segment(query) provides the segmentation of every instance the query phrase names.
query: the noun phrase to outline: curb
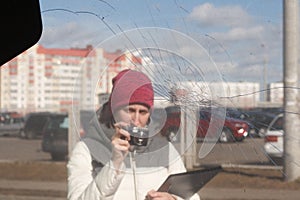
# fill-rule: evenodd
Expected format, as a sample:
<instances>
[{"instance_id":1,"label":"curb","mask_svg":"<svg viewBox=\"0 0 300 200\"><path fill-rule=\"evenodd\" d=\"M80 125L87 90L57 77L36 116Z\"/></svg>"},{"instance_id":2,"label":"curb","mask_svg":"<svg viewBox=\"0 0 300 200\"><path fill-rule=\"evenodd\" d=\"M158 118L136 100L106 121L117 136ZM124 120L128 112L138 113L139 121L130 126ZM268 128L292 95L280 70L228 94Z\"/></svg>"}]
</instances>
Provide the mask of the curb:
<instances>
[{"instance_id":1,"label":"curb","mask_svg":"<svg viewBox=\"0 0 300 200\"><path fill-rule=\"evenodd\" d=\"M278 164L278 166L266 165L254 165L238 164L221 164L222 168L235 168L252 169L258 169L275 170L283 170L283 166L279 166Z\"/></svg>"}]
</instances>

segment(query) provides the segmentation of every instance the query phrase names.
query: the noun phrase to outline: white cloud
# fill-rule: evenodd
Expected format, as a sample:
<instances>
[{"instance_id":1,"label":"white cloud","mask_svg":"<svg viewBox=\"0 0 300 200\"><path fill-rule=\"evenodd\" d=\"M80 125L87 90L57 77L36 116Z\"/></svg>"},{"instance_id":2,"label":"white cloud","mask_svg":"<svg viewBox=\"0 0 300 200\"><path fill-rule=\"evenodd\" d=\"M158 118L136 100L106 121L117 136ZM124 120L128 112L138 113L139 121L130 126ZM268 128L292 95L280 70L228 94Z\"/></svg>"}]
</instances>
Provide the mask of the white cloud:
<instances>
[{"instance_id":1,"label":"white cloud","mask_svg":"<svg viewBox=\"0 0 300 200\"><path fill-rule=\"evenodd\" d=\"M112 35L111 31L107 28L101 20L96 17L92 15L82 14L74 14L67 12L60 13L52 12L43 15L44 27L43 33L41 38L39 42L44 45L48 47L58 47L63 48L78 47L82 48L90 44L95 46L102 41L108 37Z\"/></svg>"},{"instance_id":2,"label":"white cloud","mask_svg":"<svg viewBox=\"0 0 300 200\"><path fill-rule=\"evenodd\" d=\"M236 5L217 7L210 3L205 3L194 8L188 18L197 23L201 29L207 31L206 35L211 39L209 43L210 45L213 40L219 45L219 49L213 46L209 46L212 56L217 63L222 72L223 76L228 80L254 80L259 82L262 78L260 74L262 73L264 65L268 62L269 68L272 68L272 73L268 71L268 80L272 80L281 79L282 59L281 48L282 50L282 28L280 23L270 23L266 20L252 16L245 10L241 7ZM223 65L226 61L231 63L231 65ZM221 52L222 48L226 54Z\"/></svg>"},{"instance_id":3,"label":"white cloud","mask_svg":"<svg viewBox=\"0 0 300 200\"><path fill-rule=\"evenodd\" d=\"M245 11L239 6L233 5L235 6L231 6L215 7L213 4L209 3L205 3L194 8L191 13L188 17L188 19L192 20L203 26L230 26L228 27L237 26L244 26L251 22L252 21L252 17Z\"/></svg>"},{"instance_id":4,"label":"white cloud","mask_svg":"<svg viewBox=\"0 0 300 200\"><path fill-rule=\"evenodd\" d=\"M264 32L265 31L263 26L258 25L258 26L251 27L245 28L241 27L233 28L227 32L226 33L222 32L219 32L211 33L211 37L212 36L217 39L224 41L233 41L240 40L257 39L261 39Z\"/></svg>"}]
</instances>

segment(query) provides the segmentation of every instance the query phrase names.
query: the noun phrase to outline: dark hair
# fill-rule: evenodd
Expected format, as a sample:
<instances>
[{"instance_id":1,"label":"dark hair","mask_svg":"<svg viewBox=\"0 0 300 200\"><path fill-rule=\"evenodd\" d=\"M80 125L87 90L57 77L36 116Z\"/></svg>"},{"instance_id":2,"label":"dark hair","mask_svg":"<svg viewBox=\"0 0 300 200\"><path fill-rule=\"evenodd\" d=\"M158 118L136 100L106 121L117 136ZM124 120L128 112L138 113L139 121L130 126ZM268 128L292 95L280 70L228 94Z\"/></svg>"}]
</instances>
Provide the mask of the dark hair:
<instances>
[{"instance_id":1,"label":"dark hair","mask_svg":"<svg viewBox=\"0 0 300 200\"><path fill-rule=\"evenodd\" d=\"M109 128L110 128L114 127L115 119L114 121L113 115L111 109L109 105L109 102L107 102L102 105L102 106L97 112L98 119L99 123L103 124Z\"/></svg>"}]
</instances>

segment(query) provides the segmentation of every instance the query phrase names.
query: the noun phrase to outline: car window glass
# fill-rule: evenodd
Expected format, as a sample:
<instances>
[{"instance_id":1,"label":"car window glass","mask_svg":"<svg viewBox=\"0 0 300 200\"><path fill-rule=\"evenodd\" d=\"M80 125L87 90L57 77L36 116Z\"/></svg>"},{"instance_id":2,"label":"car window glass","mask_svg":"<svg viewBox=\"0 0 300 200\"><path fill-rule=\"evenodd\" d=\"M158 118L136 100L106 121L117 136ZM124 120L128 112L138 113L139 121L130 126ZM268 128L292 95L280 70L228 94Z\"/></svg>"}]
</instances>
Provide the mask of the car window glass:
<instances>
[{"instance_id":1,"label":"car window glass","mask_svg":"<svg viewBox=\"0 0 300 200\"><path fill-rule=\"evenodd\" d=\"M11 119L9 118L5 118L5 121L4 119L3 124L10 124L11 123Z\"/></svg>"},{"instance_id":2,"label":"car window glass","mask_svg":"<svg viewBox=\"0 0 300 200\"><path fill-rule=\"evenodd\" d=\"M205 119L206 118L204 113L202 112L200 112L200 119Z\"/></svg>"},{"instance_id":3,"label":"car window glass","mask_svg":"<svg viewBox=\"0 0 300 200\"><path fill-rule=\"evenodd\" d=\"M20 118L13 118L13 123L18 123L22 122L22 119Z\"/></svg>"},{"instance_id":4,"label":"car window glass","mask_svg":"<svg viewBox=\"0 0 300 200\"><path fill-rule=\"evenodd\" d=\"M60 128L66 128L67 129L69 125L69 119L68 118L64 118L63 122L60 124Z\"/></svg>"},{"instance_id":5,"label":"car window glass","mask_svg":"<svg viewBox=\"0 0 300 200\"><path fill-rule=\"evenodd\" d=\"M47 129L58 129L59 127L59 121L55 119L50 119L49 123L47 127Z\"/></svg>"},{"instance_id":6,"label":"car window glass","mask_svg":"<svg viewBox=\"0 0 300 200\"><path fill-rule=\"evenodd\" d=\"M275 121L271 127L271 130L283 130L283 117L278 118L276 121Z\"/></svg>"}]
</instances>

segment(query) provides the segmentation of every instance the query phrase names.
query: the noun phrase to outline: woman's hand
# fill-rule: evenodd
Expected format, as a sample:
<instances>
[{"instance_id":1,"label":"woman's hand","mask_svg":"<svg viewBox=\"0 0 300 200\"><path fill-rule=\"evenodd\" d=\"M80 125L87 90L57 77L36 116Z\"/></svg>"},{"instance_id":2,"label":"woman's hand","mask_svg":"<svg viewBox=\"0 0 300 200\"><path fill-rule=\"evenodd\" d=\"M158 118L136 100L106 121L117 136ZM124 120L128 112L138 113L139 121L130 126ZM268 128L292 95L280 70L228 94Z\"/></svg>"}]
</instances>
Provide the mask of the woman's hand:
<instances>
[{"instance_id":1,"label":"woman's hand","mask_svg":"<svg viewBox=\"0 0 300 200\"><path fill-rule=\"evenodd\" d=\"M149 191L147 194L147 198L145 199L150 200L176 200L176 198L170 194L166 192L158 192L154 190Z\"/></svg>"},{"instance_id":2,"label":"woman's hand","mask_svg":"<svg viewBox=\"0 0 300 200\"><path fill-rule=\"evenodd\" d=\"M116 169L119 169L126 156L128 153L130 145L129 142L130 138L130 134L125 130L120 127L127 125L121 122L115 124L115 133L112 138L112 160L113 164Z\"/></svg>"}]
</instances>

